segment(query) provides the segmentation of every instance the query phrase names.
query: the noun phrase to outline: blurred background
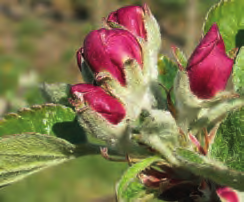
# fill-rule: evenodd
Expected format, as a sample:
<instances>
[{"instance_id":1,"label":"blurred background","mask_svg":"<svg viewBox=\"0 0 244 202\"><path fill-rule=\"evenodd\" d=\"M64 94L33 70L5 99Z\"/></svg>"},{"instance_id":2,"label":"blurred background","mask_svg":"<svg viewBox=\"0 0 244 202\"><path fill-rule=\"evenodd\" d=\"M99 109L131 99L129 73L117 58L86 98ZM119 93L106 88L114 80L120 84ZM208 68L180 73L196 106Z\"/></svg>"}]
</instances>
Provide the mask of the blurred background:
<instances>
[{"instance_id":1,"label":"blurred background","mask_svg":"<svg viewBox=\"0 0 244 202\"><path fill-rule=\"evenodd\" d=\"M201 30L204 19L208 9L219 0L143 0L64 0L0 0L0 117L6 112L15 112L21 107L27 107L31 105L44 103L38 89L38 84L42 82L64 82L74 84L82 81L76 63L75 54L77 49L82 46L82 42L87 33L102 26L102 17L106 17L110 12L124 6L132 4L140 5L146 2L159 22L163 39L161 53L172 57L170 46L174 44L182 48L189 57L201 36ZM114 201L114 185L127 167L125 163L113 163L106 161L100 157L87 157L69 162L34 175L11 186L1 189L0 194L0 202L104 202Z\"/></svg>"}]
</instances>

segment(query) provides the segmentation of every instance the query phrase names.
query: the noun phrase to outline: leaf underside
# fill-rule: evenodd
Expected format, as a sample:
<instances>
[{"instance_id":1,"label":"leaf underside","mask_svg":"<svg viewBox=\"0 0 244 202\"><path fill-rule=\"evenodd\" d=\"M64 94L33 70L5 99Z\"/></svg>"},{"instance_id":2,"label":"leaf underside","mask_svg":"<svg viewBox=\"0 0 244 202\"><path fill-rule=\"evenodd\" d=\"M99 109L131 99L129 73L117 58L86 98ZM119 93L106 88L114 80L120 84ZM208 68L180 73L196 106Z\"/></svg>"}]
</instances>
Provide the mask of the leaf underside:
<instances>
[{"instance_id":1,"label":"leaf underside","mask_svg":"<svg viewBox=\"0 0 244 202\"><path fill-rule=\"evenodd\" d=\"M236 170L244 172L244 117L244 108L243 108L241 109L240 109L235 112L230 113L226 120L222 123L219 129L213 145L212 146L210 152L211 157L223 162L229 167Z\"/></svg>"},{"instance_id":2,"label":"leaf underside","mask_svg":"<svg viewBox=\"0 0 244 202\"><path fill-rule=\"evenodd\" d=\"M53 136L37 134L38 133L28 134L14 135L3 138L0 139L0 187L8 185L12 183L20 180L29 175L39 171L43 169L66 161L74 158L75 146L72 144L62 139Z\"/></svg>"},{"instance_id":3,"label":"leaf underside","mask_svg":"<svg viewBox=\"0 0 244 202\"><path fill-rule=\"evenodd\" d=\"M200 176L213 181L217 183L218 184L228 186L240 191L244 191L244 172L240 172L232 170L223 165L219 162L210 160L208 157L198 155L195 152L184 149L178 149L176 152L176 156L180 163L180 166L191 172L196 175Z\"/></svg>"}]
</instances>

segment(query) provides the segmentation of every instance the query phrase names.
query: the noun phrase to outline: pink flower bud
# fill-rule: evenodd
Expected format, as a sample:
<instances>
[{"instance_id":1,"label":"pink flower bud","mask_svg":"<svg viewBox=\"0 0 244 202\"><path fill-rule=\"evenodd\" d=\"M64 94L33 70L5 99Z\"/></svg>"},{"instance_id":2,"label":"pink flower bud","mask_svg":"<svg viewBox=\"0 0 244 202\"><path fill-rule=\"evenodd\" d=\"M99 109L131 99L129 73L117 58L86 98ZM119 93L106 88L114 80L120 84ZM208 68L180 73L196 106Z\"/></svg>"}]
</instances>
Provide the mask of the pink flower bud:
<instances>
[{"instance_id":1,"label":"pink flower bud","mask_svg":"<svg viewBox=\"0 0 244 202\"><path fill-rule=\"evenodd\" d=\"M106 93L101 87L90 85L92 84L76 84L71 87L71 93L77 97L83 102L84 102L92 108L90 109L92 109L100 114L111 123L113 124L117 124L125 117L126 113L126 112L122 104L115 98Z\"/></svg>"},{"instance_id":2,"label":"pink flower bud","mask_svg":"<svg viewBox=\"0 0 244 202\"><path fill-rule=\"evenodd\" d=\"M107 71L123 85L126 85L125 76L123 70L123 66L126 60L131 59L135 59L142 67L142 51L141 47L135 37L129 32L125 30L119 29L106 30L108 29L103 29L105 28L93 31L85 38L83 50L83 54L84 58L89 66L95 74L103 71Z\"/></svg>"},{"instance_id":3,"label":"pink flower bud","mask_svg":"<svg viewBox=\"0 0 244 202\"><path fill-rule=\"evenodd\" d=\"M133 33L135 35L143 38L146 39L146 32L144 22L144 15L145 13L144 8L143 8L139 6L128 6L119 9L109 14L107 21L110 22L108 21L114 22L123 26Z\"/></svg>"},{"instance_id":4,"label":"pink flower bud","mask_svg":"<svg viewBox=\"0 0 244 202\"><path fill-rule=\"evenodd\" d=\"M218 188L217 191L217 193L221 199L223 199L227 202L239 202L240 200L239 201L237 193L228 187L221 187L223 188Z\"/></svg>"},{"instance_id":5,"label":"pink flower bud","mask_svg":"<svg viewBox=\"0 0 244 202\"><path fill-rule=\"evenodd\" d=\"M226 55L224 42L219 32L217 25L214 23L208 32L194 51L190 58L188 62L187 69L188 74L190 83L191 90L197 97L205 99L210 98L216 95L220 91L224 91L231 73L233 64L233 60Z\"/></svg>"}]
</instances>

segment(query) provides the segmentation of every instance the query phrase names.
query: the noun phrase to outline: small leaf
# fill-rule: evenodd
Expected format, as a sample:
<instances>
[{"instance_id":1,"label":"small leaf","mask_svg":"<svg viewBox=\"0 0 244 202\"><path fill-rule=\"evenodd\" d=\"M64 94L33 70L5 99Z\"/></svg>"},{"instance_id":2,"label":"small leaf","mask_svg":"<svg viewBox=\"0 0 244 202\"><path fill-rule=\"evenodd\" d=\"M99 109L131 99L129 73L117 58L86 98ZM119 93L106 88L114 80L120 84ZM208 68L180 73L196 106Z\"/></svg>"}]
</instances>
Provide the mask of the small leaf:
<instances>
[{"instance_id":1,"label":"small leaf","mask_svg":"<svg viewBox=\"0 0 244 202\"><path fill-rule=\"evenodd\" d=\"M44 98L47 100L45 101L49 103L62 104L67 106L71 106L70 105L68 101L68 98L71 97L70 90L71 85L70 84L62 83L54 83L50 84L44 83L40 85L40 88Z\"/></svg>"},{"instance_id":2,"label":"small leaf","mask_svg":"<svg viewBox=\"0 0 244 202\"><path fill-rule=\"evenodd\" d=\"M188 63L187 59L185 55L180 49L181 48L175 47L177 46L172 46L173 52L174 55L176 60L177 60L177 64L182 68L186 68L187 67L187 63Z\"/></svg>"},{"instance_id":3,"label":"small leaf","mask_svg":"<svg viewBox=\"0 0 244 202\"><path fill-rule=\"evenodd\" d=\"M178 69L177 64L175 63L167 57L165 56L161 56L158 61L158 73L159 71L158 79L165 87L169 89L170 88L173 86L174 80L175 77Z\"/></svg>"},{"instance_id":4,"label":"small leaf","mask_svg":"<svg viewBox=\"0 0 244 202\"><path fill-rule=\"evenodd\" d=\"M214 5L207 14L205 23L203 27L204 32L206 33L212 25L212 24L217 23L218 26L223 39L225 43L227 53L228 52L234 48L239 47L239 48L244 45L244 24L243 22L244 18L243 13L244 1L242 0L221 0L218 4Z\"/></svg>"},{"instance_id":5,"label":"small leaf","mask_svg":"<svg viewBox=\"0 0 244 202\"><path fill-rule=\"evenodd\" d=\"M181 150L176 150L175 154L176 158L180 161L180 166L196 175L200 176L213 181L217 183L218 184L234 188L235 189L240 191L244 191L244 172L240 172L233 170L231 170L225 166L221 165L221 163L214 161L211 160L204 156L201 156L191 151L183 149L179 149Z\"/></svg>"},{"instance_id":6,"label":"small leaf","mask_svg":"<svg viewBox=\"0 0 244 202\"><path fill-rule=\"evenodd\" d=\"M233 79L234 87L235 91L236 91L241 94L244 94L244 47L241 47L235 61L235 63L233 67Z\"/></svg>"},{"instance_id":7,"label":"small leaf","mask_svg":"<svg viewBox=\"0 0 244 202\"><path fill-rule=\"evenodd\" d=\"M49 104L44 105L37 105L30 108L24 108L20 110L17 114L13 113L8 114L4 116L4 118L0 120L0 137L4 135L21 134L21 133L30 132L53 135L54 136L65 139L70 142L77 144L86 141L86 137L84 132L77 122L75 112L70 108L61 105Z\"/></svg>"},{"instance_id":8,"label":"small leaf","mask_svg":"<svg viewBox=\"0 0 244 202\"><path fill-rule=\"evenodd\" d=\"M159 99L157 99L158 103L160 103L162 107L159 109L166 109L166 106L171 113L175 115L176 113L174 106L174 97L173 93L171 93L172 88L174 83L174 79L177 73L178 68L177 65L172 60L165 56L161 56L158 60L158 81L159 81L161 85L161 89L160 93L161 97L159 96L158 95Z\"/></svg>"},{"instance_id":9,"label":"small leaf","mask_svg":"<svg viewBox=\"0 0 244 202\"><path fill-rule=\"evenodd\" d=\"M140 162L135 164L128 169L119 182L116 187L117 197L119 201L128 201L132 196L130 190L133 189L133 190L136 189L137 191L137 193L143 191L143 186L139 186L138 183L135 182L138 174L144 169L149 166L154 162L162 160L160 157L153 156L145 159Z\"/></svg>"},{"instance_id":10,"label":"small leaf","mask_svg":"<svg viewBox=\"0 0 244 202\"><path fill-rule=\"evenodd\" d=\"M18 181L27 176L50 166L56 165L74 158L74 154L75 146L68 142L62 139L51 136L38 134L23 134L21 135L15 135L0 139L0 187L2 187L12 183Z\"/></svg>"}]
</instances>

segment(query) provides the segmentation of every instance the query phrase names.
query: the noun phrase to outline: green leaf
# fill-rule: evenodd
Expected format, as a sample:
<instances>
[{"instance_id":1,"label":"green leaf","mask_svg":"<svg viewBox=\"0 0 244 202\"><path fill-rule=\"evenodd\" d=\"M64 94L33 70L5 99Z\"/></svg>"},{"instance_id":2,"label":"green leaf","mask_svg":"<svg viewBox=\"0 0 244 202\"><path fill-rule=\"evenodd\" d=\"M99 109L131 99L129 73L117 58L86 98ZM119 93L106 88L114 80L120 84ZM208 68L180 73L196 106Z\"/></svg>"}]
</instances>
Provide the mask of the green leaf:
<instances>
[{"instance_id":1,"label":"green leaf","mask_svg":"<svg viewBox=\"0 0 244 202\"><path fill-rule=\"evenodd\" d=\"M183 149L179 149L181 150L176 150L175 154L176 158L180 161L180 166L189 171L190 171L196 175L209 179L217 183L218 184L228 186L240 191L244 191L244 172L240 172L233 170L230 169L225 166L221 165L221 163L214 161L211 160L204 156L201 156L192 151L187 150Z\"/></svg>"},{"instance_id":2,"label":"green leaf","mask_svg":"<svg viewBox=\"0 0 244 202\"><path fill-rule=\"evenodd\" d=\"M123 195L125 196L123 200L128 201L134 201L132 200L140 198L146 195L146 191L145 188L142 183L140 183L138 179L136 180L131 182L125 190L124 189Z\"/></svg>"},{"instance_id":3,"label":"green leaf","mask_svg":"<svg viewBox=\"0 0 244 202\"><path fill-rule=\"evenodd\" d=\"M175 77L178 69L177 64L172 61L172 60L165 56L161 56L158 61L158 73L159 71L158 79L165 87L169 89L170 88L173 86L174 80Z\"/></svg>"},{"instance_id":4,"label":"green leaf","mask_svg":"<svg viewBox=\"0 0 244 202\"><path fill-rule=\"evenodd\" d=\"M217 159L223 162L229 167L236 170L244 172L244 117L244 108L242 108L235 112L230 113L226 120L222 123L219 129L213 145L212 146L210 151L210 155L216 159Z\"/></svg>"},{"instance_id":5,"label":"green leaf","mask_svg":"<svg viewBox=\"0 0 244 202\"><path fill-rule=\"evenodd\" d=\"M53 135L66 140L72 143L76 144L81 143L86 141L86 137L84 131L79 125L76 119L76 115L74 111L70 108L61 105L49 104L44 105L39 105L33 106L29 109L30 108L24 108L20 110L17 114L13 113L8 114L4 116L4 118L0 120L0 136L25 133L28 132L33 132L37 133Z\"/></svg>"},{"instance_id":6,"label":"green leaf","mask_svg":"<svg viewBox=\"0 0 244 202\"><path fill-rule=\"evenodd\" d=\"M74 158L75 146L72 144L62 139L47 135L35 134L23 134L19 135L15 135L0 139L0 187L8 185L14 182L18 181L27 176L43 169L66 161Z\"/></svg>"},{"instance_id":7,"label":"green leaf","mask_svg":"<svg viewBox=\"0 0 244 202\"><path fill-rule=\"evenodd\" d=\"M154 156L145 159L138 163L137 163L130 167L122 177L118 184L117 185L116 189L117 193L117 197L119 201L129 201L133 198L130 198L138 195L136 194L143 194L144 188L143 186L139 186L137 182L136 183L137 176L140 172L153 163L157 161L163 160L160 157Z\"/></svg>"},{"instance_id":8,"label":"green leaf","mask_svg":"<svg viewBox=\"0 0 244 202\"><path fill-rule=\"evenodd\" d=\"M62 104L67 106L71 106L68 101L68 98L71 97L70 90L71 85L70 84L62 83L56 83L50 84L44 83L40 85L40 88L44 98L45 98L47 102L51 103Z\"/></svg>"},{"instance_id":9,"label":"green leaf","mask_svg":"<svg viewBox=\"0 0 244 202\"><path fill-rule=\"evenodd\" d=\"M158 108L163 109L167 109L171 111L174 115L174 104L173 104L175 99L174 94L170 92L171 87L172 88L174 83L174 79L176 75L178 68L177 64L172 61L172 60L165 56L161 56L158 60L158 81L162 84L161 89L159 92L160 95L157 100L159 104L159 106L163 106Z\"/></svg>"},{"instance_id":10,"label":"green leaf","mask_svg":"<svg viewBox=\"0 0 244 202\"><path fill-rule=\"evenodd\" d=\"M176 148L176 153L178 156L179 157L186 159L189 161L200 164L203 163L204 163L205 158L204 160L203 156L200 155L192 151L182 148L178 148L177 150Z\"/></svg>"},{"instance_id":11,"label":"green leaf","mask_svg":"<svg viewBox=\"0 0 244 202\"><path fill-rule=\"evenodd\" d=\"M244 1L242 0L221 0L220 2L212 7L208 13L206 17L206 21L203 27L204 32L206 33L209 29L213 23L217 23L218 26L221 34L225 43L226 49L227 52L236 47L240 47L244 45L244 18L243 13Z\"/></svg>"},{"instance_id":12,"label":"green leaf","mask_svg":"<svg viewBox=\"0 0 244 202\"><path fill-rule=\"evenodd\" d=\"M233 67L233 80L235 91L239 92L240 94L244 94L244 47L241 47L235 61L235 63Z\"/></svg>"}]
</instances>

